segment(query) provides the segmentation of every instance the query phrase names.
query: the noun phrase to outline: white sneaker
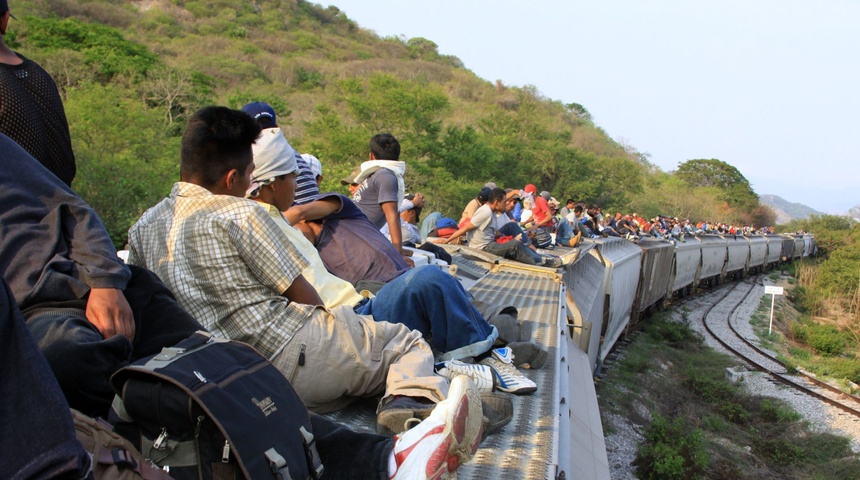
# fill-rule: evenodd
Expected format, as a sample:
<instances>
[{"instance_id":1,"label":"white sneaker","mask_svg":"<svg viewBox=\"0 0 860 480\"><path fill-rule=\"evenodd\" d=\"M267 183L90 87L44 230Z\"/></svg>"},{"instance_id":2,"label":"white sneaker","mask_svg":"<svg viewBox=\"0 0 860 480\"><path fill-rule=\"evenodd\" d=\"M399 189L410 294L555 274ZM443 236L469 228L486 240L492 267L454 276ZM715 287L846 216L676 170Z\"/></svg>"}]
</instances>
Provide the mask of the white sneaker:
<instances>
[{"instance_id":1,"label":"white sneaker","mask_svg":"<svg viewBox=\"0 0 860 480\"><path fill-rule=\"evenodd\" d=\"M481 438L482 424L482 411L480 395L468 376L459 375L452 379L447 399L439 403L428 418L409 430L394 437L395 441L392 453L396 467L390 478L394 480L415 479L434 479L456 477L456 470L471 458L477 450Z\"/></svg>"},{"instance_id":2,"label":"white sneaker","mask_svg":"<svg viewBox=\"0 0 860 480\"><path fill-rule=\"evenodd\" d=\"M470 364L457 360L450 360L448 361L440 362L435 365L436 373L452 380L459 375L464 375L470 378L480 393L487 393L492 392L494 383L492 370L485 365L475 364Z\"/></svg>"},{"instance_id":3,"label":"white sneaker","mask_svg":"<svg viewBox=\"0 0 860 480\"><path fill-rule=\"evenodd\" d=\"M513 355L512 350L508 347L493 349L490 356L479 362L479 363L490 367L493 373L493 379L495 388L500 391L517 394L531 393L537 390L536 384L531 380L522 374L513 364Z\"/></svg>"}]
</instances>

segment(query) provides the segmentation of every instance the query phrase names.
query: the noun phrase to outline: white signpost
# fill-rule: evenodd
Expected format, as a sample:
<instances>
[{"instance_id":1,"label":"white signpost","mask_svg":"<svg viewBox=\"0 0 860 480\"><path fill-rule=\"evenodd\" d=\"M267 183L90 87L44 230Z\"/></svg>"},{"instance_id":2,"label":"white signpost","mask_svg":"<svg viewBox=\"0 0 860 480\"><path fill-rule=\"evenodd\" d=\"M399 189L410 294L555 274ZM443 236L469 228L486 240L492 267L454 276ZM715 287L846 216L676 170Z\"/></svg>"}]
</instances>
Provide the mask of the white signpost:
<instances>
[{"instance_id":1,"label":"white signpost","mask_svg":"<svg viewBox=\"0 0 860 480\"><path fill-rule=\"evenodd\" d=\"M772 331L773 315L775 299L776 295L784 295L784 288L777 286L765 286L765 294L772 294L772 302L770 314L769 335L770 335Z\"/></svg>"}]
</instances>

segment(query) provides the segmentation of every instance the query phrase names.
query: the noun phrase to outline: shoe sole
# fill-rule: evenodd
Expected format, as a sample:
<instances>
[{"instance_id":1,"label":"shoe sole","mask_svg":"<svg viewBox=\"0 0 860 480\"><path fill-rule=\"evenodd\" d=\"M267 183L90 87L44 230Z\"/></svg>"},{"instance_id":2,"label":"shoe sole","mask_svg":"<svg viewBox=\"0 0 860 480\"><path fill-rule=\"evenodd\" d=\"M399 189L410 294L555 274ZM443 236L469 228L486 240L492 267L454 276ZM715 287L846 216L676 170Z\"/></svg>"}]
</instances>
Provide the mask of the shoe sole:
<instances>
[{"instance_id":1,"label":"shoe sole","mask_svg":"<svg viewBox=\"0 0 860 480\"><path fill-rule=\"evenodd\" d=\"M481 400L480 395L468 377L464 376L458 376L453 379L449 390L448 401L457 402L449 407L443 432L445 439L427 464L426 471L426 478L436 480L447 477L452 473L456 472L460 465L470 460L478 448L482 434L483 429Z\"/></svg>"}]
</instances>

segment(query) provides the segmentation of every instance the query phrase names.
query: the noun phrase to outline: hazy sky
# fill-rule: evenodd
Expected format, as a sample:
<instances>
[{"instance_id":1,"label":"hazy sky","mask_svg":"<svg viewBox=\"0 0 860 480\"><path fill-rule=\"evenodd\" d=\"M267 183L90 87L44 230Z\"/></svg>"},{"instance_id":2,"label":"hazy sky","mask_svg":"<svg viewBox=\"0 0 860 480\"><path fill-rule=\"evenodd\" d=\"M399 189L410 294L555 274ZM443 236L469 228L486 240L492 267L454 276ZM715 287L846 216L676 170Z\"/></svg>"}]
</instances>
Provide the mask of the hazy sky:
<instances>
[{"instance_id":1,"label":"hazy sky","mask_svg":"<svg viewBox=\"0 0 860 480\"><path fill-rule=\"evenodd\" d=\"M614 138L651 155L651 161L669 172L682 162L697 158L716 158L737 167L759 194L774 194L827 213L843 213L860 202L860 37L860 1L731 0L713 1L668 0L524 1L493 0L332 0L347 16L381 36L424 37L437 43L440 53L458 56L467 68L488 81L500 80L507 85L535 85L544 96L567 103L577 102L588 108L596 124Z\"/></svg>"}]
</instances>

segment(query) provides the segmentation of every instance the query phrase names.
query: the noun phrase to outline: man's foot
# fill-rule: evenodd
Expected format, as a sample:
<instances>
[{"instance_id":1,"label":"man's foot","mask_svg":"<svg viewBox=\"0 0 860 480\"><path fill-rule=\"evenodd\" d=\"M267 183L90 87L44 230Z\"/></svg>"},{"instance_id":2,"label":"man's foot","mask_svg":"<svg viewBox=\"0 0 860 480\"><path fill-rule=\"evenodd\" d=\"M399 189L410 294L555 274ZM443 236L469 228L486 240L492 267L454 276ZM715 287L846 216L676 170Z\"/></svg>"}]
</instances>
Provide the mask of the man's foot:
<instances>
[{"instance_id":1,"label":"man's foot","mask_svg":"<svg viewBox=\"0 0 860 480\"><path fill-rule=\"evenodd\" d=\"M459 375L464 375L470 378L480 393L487 393L492 392L494 383L492 370L485 365L464 363L458 360L451 360L440 362L435 365L436 373L452 380Z\"/></svg>"},{"instance_id":2,"label":"man's foot","mask_svg":"<svg viewBox=\"0 0 860 480\"><path fill-rule=\"evenodd\" d=\"M452 379L447 400L438 403L428 418L411 429L395 437L393 451L395 470L391 475L391 480L408 479L434 479L447 478L472 457L477 450L481 438L482 424L481 397L469 377L461 375Z\"/></svg>"},{"instance_id":3,"label":"man's foot","mask_svg":"<svg viewBox=\"0 0 860 480\"><path fill-rule=\"evenodd\" d=\"M401 396L396 396L389 398L383 399L383 403L381 403L377 410L377 424L376 429L378 433L391 436L408 430L413 422L415 423L428 417L437 405L426 399Z\"/></svg>"},{"instance_id":4,"label":"man's foot","mask_svg":"<svg viewBox=\"0 0 860 480\"><path fill-rule=\"evenodd\" d=\"M483 428L485 436L495 432L510 422L513 415L513 404L510 395L495 393L483 393L481 397L483 416L484 417Z\"/></svg>"},{"instance_id":5,"label":"man's foot","mask_svg":"<svg viewBox=\"0 0 860 480\"><path fill-rule=\"evenodd\" d=\"M513 364L513 354L511 349L507 347L493 349L490 356L480 361L480 364L492 367L494 387L500 391L517 394L524 394L536 391L536 384L531 380L522 374Z\"/></svg>"},{"instance_id":6,"label":"man's foot","mask_svg":"<svg viewBox=\"0 0 860 480\"><path fill-rule=\"evenodd\" d=\"M551 268L559 268L563 266L563 262L562 262L561 258L554 256L544 256L544 266Z\"/></svg>"},{"instance_id":7,"label":"man's foot","mask_svg":"<svg viewBox=\"0 0 860 480\"><path fill-rule=\"evenodd\" d=\"M548 358L547 351L541 348L535 343L526 341L520 342L512 342L507 344L507 347L511 349L513 358L513 365L517 367L526 365L531 369L540 369L546 362Z\"/></svg>"}]
</instances>

